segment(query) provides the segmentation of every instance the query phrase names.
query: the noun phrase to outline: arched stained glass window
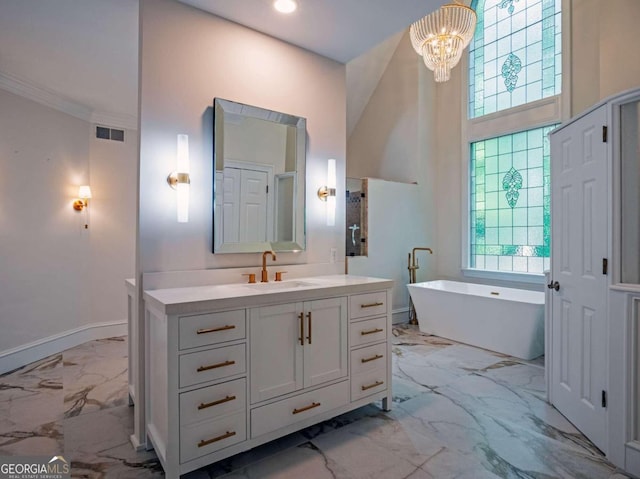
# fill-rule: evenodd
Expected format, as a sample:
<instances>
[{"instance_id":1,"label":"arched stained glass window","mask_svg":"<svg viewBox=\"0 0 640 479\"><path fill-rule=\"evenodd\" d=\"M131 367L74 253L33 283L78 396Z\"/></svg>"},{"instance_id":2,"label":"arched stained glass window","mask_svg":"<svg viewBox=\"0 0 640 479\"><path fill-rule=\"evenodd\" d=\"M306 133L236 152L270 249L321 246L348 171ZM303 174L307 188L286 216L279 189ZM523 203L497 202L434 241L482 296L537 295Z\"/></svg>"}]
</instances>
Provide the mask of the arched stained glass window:
<instances>
[{"instance_id":1,"label":"arched stained glass window","mask_svg":"<svg viewBox=\"0 0 640 479\"><path fill-rule=\"evenodd\" d=\"M476 31L469 48L469 118L474 118L560 94L561 90L561 0L473 0L472 5L478 16Z\"/></svg>"},{"instance_id":2,"label":"arched stained glass window","mask_svg":"<svg viewBox=\"0 0 640 479\"><path fill-rule=\"evenodd\" d=\"M530 104L546 98L560 104L562 77L561 0L474 0L470 6L476 10L478 21L474 38L470 46L468 70L469 75L467 139L469 143L469 198L468 269L475 270L539 275L549 267L550 245L550 155L547 135L561 120L559 112L551 117L545 113L546 102ZM530 103L525 111L513 108ZM502 116L509 114L507 123Z\"/></svg>"}]
</instances>

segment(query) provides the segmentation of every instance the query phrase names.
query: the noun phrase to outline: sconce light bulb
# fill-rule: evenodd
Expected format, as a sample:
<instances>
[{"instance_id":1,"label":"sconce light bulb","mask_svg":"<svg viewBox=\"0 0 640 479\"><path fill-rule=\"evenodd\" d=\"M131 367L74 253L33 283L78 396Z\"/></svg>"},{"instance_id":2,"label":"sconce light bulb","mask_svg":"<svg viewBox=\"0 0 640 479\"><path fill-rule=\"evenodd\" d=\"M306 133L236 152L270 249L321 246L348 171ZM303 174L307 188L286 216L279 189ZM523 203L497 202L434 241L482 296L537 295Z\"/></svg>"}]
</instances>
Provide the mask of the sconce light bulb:
<instances>
[{"instance_id":1,"label":"sconce light bulb","mask_svg":"<svg viewBox=\"0 0 640 479\"><path fill-rule=\"evenodd\" d=\"M326 207L327 214L326 219L327 226L335 226L336 206L336 195L332 196L328 196L326 200L327 200Z\"/></svg>"},{"instance_id":2,"label":"sconce light bulb","mask_svg":"<svg viewBox=\"0 0 640 479\"><path fill-rule=\"evenodd\" d=\"M176 187L177 199L177 221L180 223L187 223L189 220L189 201L190 187L189 183L177 183Z\"/></svg>"},{"instance_id":3,"label":"sconce light bulb","mask_svg":"<svg viewBox=\"0 0 640 479\"><path fill-rule=\"evenodd\" d=\"M176 189L177 213L177 221L180 223L185 223L189 221L189 205L190 185L189 168L190 170L189 159L189 150L188 135L180 133L177 137L177 170L174 174L170 175L167 179L170 185Z\"/></svg>"},{"instance_id":4,"label":"sconce light bulb","mask_svg":"<svg viewBox=\"0 0 640 479\"><path fill-rule=\"evenodd\" d=\"M92 198L92 195L91 190L89 185L83 185L79 187L79 191L78 196L83 199L88 199Z\"/></svg>"},{"instance_id":5,"label":"sconce light bulb","mask_svg":"<svg viewBox=\"0 0 640 479\"><path fill-rule=\"evenodd\" d=\"M177 137L177 173L189 173L189 148L188 135L184 134L178 134Z\"/></svg>"},{"instance_id":6,"label":"sconce light bulb","mask_svg":"<svg viewBox=\"0 0 640 479\"><path fill-rule=\"evenodd\" d=\"M330 189L335 189L336 187L336 159L328 159L327 170L327 187Z\"/></svg>"},{"instance_id":7,"label":"sconce light bulb","mask_svg":"<svg viewBox=\"0 0 640 479\"><path fill-rule=\"evenodd\" d=\"M328 159L327 166L327 186L326 184L327 196L325 197L326 203L326 222L327 226L335 226L336 206L336 185L337 181L336 166L336 159Z\"/></svg>"}]
</instances>

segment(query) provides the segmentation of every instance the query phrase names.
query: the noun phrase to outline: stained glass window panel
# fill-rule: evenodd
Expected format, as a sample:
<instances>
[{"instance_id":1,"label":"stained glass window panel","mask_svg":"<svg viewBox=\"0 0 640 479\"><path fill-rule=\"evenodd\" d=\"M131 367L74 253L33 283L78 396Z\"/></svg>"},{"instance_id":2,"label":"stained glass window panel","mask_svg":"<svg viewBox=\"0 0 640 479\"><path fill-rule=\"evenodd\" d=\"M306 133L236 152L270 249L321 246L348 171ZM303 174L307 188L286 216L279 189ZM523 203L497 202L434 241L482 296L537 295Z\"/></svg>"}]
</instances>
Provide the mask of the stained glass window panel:
<instances>
[{"instance_id":1,"label":"stained glass window panel","mask_svg":"<svg viewBox=\"0 0 640 479\"><path fill-rule=\"evenodd\" d=\"M561 90L561 0L473 0L472 6L479 17L474 38L469 47L469 118L474 118L560 94Z\"/></svg>"},{"instance_id":2,"label":"stained glass window panel","mask_svg":"<svg viewBox=\"0 0 640 479\"><path fill-rule=\"evenodd\" d=\"M550 126L484 140L472 143L470 173L471 198L470 209L471 213L470 264L471 268L528 273L541 273L548 264L550 249L550 149L547 135L556 126Z\"/></svg>"}]
</instances>

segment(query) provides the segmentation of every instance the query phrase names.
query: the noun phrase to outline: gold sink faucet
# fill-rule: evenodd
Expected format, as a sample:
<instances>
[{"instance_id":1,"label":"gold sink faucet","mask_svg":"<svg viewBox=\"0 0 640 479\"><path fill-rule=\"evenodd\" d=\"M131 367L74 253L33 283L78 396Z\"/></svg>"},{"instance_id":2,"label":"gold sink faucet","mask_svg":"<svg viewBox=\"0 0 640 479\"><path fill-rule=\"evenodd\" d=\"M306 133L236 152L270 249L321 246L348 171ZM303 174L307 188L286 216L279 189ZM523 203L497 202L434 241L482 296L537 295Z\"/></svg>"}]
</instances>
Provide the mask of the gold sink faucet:
<instances>
[{"instance_id":1,"label":"gold sink faucet","mask_svg":"<svg viewBox=\"0 0 640 479\"><path fill-rule=\"evenodd\" d=\"M266 264L267 259L267 255L271 255L273 261L277 260L276 259L276 255L275 252L271 250L268 250L263 252L262 257L262 265L261 278L261 282L268 282L268 274Z\"/></svg>"}]
</instances>

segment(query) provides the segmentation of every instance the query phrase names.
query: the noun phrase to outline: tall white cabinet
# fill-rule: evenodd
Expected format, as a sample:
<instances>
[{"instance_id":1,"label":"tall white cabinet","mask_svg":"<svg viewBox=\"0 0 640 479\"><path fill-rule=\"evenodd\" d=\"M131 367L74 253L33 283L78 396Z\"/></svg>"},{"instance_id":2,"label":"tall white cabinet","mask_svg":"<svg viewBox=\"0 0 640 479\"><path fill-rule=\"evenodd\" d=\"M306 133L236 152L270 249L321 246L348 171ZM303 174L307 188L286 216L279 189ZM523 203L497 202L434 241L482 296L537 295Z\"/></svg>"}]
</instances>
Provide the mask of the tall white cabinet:
<instances>
[{"instance_id":1,"label":"tall white cabinet","mask_svg":"<svg viewBox=\"0 0 640 479\"><path fill-rule=\"evenodd\" d=\"M551 133L552 230L552 258L547 293L547 378L550 401L599 447L614 464L635 475L640 475L640 88L611 97L564 124Z\"/></svg>"}]
</instances>

